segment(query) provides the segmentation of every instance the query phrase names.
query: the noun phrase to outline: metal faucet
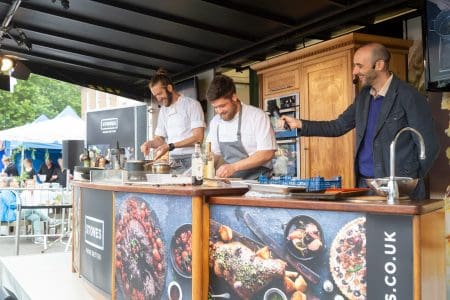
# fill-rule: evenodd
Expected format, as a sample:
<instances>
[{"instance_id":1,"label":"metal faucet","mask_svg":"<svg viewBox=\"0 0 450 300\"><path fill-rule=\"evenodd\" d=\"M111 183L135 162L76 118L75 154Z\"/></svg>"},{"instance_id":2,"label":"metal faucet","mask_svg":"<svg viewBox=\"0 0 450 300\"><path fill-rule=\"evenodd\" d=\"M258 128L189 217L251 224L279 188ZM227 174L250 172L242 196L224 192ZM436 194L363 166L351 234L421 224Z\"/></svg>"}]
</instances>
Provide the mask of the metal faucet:
<instances>
[{"instance_id":1,"label":"metal faucet","mask_svg":"<svg viewBox=\"0 0 450 300\"><path fill-rule=\"evenodd\" d=\"M422 136L419 131L411 127L404 127L398 132L393 140L390 145L390 175L388 183L388 195L387 204L394 204L399 197L398 184L395 177L395 148L397 140L402 133L406 131L411 131L417 135L419 139L420 147L420 153L419 158L424 161L425 157L425 144Z\"/></svg>"}]
</instances>

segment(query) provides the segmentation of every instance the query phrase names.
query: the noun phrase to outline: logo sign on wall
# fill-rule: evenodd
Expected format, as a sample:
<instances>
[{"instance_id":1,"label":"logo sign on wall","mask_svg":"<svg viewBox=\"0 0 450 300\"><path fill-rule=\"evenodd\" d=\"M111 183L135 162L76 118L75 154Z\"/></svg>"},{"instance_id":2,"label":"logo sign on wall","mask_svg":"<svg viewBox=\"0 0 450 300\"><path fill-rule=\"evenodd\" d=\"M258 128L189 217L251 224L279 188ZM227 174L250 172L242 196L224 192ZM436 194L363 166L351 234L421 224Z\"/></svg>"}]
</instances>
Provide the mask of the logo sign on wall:
<instances>
[{"instance_id":1,"label":"logo sign on wall","mask_svg":"<svg viewBox=\"0 0 450 300\"><path fill-rule=\"evenodd\" d=\"M101 119L100 123L101 127L101 130L103 134L110 133L116 133L118 128L119 128L119 122L118 118L104 118L106 119Z\"/></svg>"},{"instance_id":2,"label":"logo sign on wall","mask_svg":"<svg viewBox=\"0 0 450 300\"><path fill-rule=\"evenodd\" d=\"M85 242L90 245L100 250L104 250L104 221L93 217L87 216L85 216Z\"/></svg>"}]
</instances>

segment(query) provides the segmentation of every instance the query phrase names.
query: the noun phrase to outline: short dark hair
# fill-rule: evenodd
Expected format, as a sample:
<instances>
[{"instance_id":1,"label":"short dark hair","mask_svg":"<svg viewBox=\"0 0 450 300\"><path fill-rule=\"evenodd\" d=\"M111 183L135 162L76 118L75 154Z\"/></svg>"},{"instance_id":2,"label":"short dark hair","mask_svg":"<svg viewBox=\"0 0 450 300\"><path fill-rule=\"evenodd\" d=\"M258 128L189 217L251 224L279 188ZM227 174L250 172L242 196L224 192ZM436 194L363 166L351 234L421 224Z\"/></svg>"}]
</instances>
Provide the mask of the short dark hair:
<instances>
[{"instance_id":1,"label":"short dark hair","mask_svg":"<svg viewBox=\"0 0 450 300\"><path fill-rule=\"evenodd\" d=\"M232 95L236 93L236 88L234 83L232 79L229 77L225 75L217 75L213 80L210 85L206 94L206 97L208 101L212 101L216 100L220 98L224 98L231 99Z\"/></svg>"},{"instance_id":2,"label":"short dark hair","mask_svg":"<svg viewBox=\"0 0 450 300\"><path fill-rule=\"evenodd\" d=\"M159 83L163 83L161 84L166 87L169 85L173 85L171 86L174 87L173 83L166 70L162 68L159 68L152 77L149 82L149 86L152 87Z\"/></svg>"}]
</instances>

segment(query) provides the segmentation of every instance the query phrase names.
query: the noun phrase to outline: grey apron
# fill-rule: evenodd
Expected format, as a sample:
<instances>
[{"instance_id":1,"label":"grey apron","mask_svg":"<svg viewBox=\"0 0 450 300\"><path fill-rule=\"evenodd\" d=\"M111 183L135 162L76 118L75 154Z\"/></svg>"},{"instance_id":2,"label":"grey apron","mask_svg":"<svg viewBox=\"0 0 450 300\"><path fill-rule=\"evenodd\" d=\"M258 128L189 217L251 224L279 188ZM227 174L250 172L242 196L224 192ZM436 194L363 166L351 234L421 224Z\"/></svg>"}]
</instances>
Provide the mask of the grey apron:
<instances>
[{"instance_id":1,"label":"grey apron","mask_svg":"<svg viewBox=\"0 0 450 300\"><path fill-rule=\"evenodd\" d=\"M219 138L219 124L217 130L217 139L219 146L221 152L224 160L227 164L231 164L249 157L249 156L244 147L241 140L241 129L242 109L242 105L239 114L238 122L237 137L237 141L231 142L221 142ZM231 176L233 177L247 179L257 179L261 175L270 176L271 169L263 166L253 168L236 172Z\"/></svg>"}]
</instances>

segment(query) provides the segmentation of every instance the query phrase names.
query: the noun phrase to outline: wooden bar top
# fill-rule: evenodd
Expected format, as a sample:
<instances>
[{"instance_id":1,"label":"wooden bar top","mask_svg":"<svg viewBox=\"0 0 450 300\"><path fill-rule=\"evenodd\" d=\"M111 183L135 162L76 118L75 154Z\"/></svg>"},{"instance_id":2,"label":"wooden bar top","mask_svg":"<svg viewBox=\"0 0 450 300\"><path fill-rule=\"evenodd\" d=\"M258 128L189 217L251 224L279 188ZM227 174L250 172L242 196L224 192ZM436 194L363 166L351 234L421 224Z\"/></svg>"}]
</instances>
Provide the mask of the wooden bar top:
<instances>
[{"instance_id":1,"label":"wooden bar top","mask_svg":"<svg viewBox=\"0 0 450 300\"><path fill-rule=\"evenodd\" d=\"M235 185L223 187L192 186L190 185L162 185L158 186L152 185L141 185L119 184L116 183L112 184L95 183L80 181L72 181L71 184L76 187L121 192L146 193L151 194L177 195L192 196L207 196L220 195L224 196L231 195L243 195L248 191L248 187L244 185Z\"/></svg>"},{"instance_id":2,"label":"wooden bar top","mask_svg":"<svg viewBox=\"0 0 450 300\"><path fill-rule=\"evenodd\" d=\"M249 197L243 196L212 196L207 199L209 204L225 205L256 206L263 207L286 208L316 210L359 212L406 215L421 215L443 208L444 204L443 200L436 200L431 199L419 201L402 200L399 204L391 205L386 204L385 198L376 196L363 196L349 197L344 199L331 201L327 200L314 200L294 198L285 197L275 198Z\"/></svg>"}]
</instances>

